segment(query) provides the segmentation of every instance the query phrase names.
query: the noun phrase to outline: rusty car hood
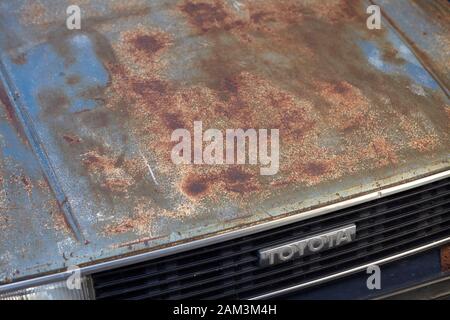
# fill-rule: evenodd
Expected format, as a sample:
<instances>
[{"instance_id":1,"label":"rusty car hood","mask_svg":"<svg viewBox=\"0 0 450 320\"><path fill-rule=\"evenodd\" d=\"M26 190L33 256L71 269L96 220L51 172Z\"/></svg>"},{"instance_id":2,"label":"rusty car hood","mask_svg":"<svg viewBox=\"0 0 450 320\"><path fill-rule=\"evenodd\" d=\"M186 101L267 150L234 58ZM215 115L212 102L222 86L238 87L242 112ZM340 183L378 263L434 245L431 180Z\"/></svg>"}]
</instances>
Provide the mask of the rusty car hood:
<instances>
[{"instance_id":1,"label":"rusty car hood","mask_svg":"<svg viewBox=\"0 0 450 320\"><path fill-rule=\"evenodd\" d=\"M305 211L450 168L450 108L448 95L450 68L449 7L447 1L374 1L382 6L383 17L381 30L369 30L366 26L368 1L252 0L113 1L87 0L80 1L20 0L0 2L0 284L29 277L165 247ZM174 165L171 161L171 132L177 128L191 128L194 121L202 121L205 128L275 128L280 130L280 170L275 176L261 176L256 166L234 165ZM82 9L82 30L67 30L66 25L66 7L77 3Z\"/></svg>"}]
</instances>

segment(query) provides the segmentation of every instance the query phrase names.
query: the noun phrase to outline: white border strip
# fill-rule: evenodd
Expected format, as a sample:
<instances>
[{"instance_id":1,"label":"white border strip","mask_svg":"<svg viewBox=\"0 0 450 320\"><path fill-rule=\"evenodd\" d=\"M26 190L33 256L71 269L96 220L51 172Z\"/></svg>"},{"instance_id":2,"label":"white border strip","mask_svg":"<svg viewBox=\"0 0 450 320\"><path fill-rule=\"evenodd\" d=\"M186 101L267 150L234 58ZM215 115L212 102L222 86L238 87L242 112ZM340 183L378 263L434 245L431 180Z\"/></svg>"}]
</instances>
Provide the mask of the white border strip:
<instances>
[{"instance_id":1,"label":"white border strip","mask_svg":"<svg viewBox=\"0 0 450 320\"><path fill-rule=\"evenodd\" d=\"M221 242L275 228L322 215L394 194L414 188L450 177L450 169L436 174L382 190L374 192L326 206L292 215L286 217L237 230L232 231L198 240L193 241L158 250L121 258L114 260L83 267L81 269L82 275L88 275L94 273L121 267L162 257L182 252L199 248ZM44 276L3 285L0 286L0 293L8 292L65 280L73 273L69 271ZM337 274L341 276L366 268L368 265ZM334 275L322 279L334 279ZM443 243L450 241L450 238L445 238ZM394 260L390 258L384 259L388 261ZM309 285L317 283L312 281ZM401 253L398 257L404 257ZM371 264L381 263L375 262ZM416 250L421 250L422 247Z\"/></svg>"}]
</instances>

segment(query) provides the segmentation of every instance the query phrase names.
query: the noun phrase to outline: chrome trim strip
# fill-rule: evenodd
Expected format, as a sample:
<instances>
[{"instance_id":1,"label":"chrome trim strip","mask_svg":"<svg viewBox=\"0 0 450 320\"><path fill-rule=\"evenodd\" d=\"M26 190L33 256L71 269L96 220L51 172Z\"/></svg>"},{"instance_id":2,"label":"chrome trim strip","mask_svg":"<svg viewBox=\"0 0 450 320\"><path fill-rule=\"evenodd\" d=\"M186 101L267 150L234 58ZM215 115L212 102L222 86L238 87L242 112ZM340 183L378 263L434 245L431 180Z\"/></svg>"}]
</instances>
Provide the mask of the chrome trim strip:
<instances>
[{"instance_id":1,"label":"chrome trim strip","mask_svg":"<svg viewBox=\"0 0 450 320\"><path fill-rule=\"evenodd\" d=\"M376 265L380 265L400 259L432 248L438 246L445 244L450 242L450 237L446 238L408 251L386 258L382 259L357 267L312 281L307 282L287 288L279 290L262 295L254 297L248 300L254 300L265 299L297 290L309 287L313 285L321 284L325 282L333 280L362 271L366 269L370 266Z\"/></svg>"},{"instance_id":2,"label":"chrome trim strip","mask_svg":"<svg viewBox=\"0 0 450 320\"><path fill-rule=\"evenodd\" d=\"M111 269L125 266L182 252L241 237L293 223L315 217L377 199L437 181L450 177L450 169L442 172L393 187L388 188L326 206L292 215L286 217L237 230L232 231L198 240L193 241L158 250L121 258L114 260L83 267L81 269L81 274L86 275ZM70 271L63 272L3 285L0 286L0 293L23 289L29 287L42 285L67 279L73 273Z\"/></svg>"},{"instance_id":3,"label":"chrome trim strip","mask_svg":"<svg viewBox=\"0 0 450 320\"><path fill-rule=\"evenodd\" d=\"M370 300L434 300L449 296L450 294L450 275L445 277L436 279L405 288L380 296L376 297Z\"/></svg>"}]
</instances>

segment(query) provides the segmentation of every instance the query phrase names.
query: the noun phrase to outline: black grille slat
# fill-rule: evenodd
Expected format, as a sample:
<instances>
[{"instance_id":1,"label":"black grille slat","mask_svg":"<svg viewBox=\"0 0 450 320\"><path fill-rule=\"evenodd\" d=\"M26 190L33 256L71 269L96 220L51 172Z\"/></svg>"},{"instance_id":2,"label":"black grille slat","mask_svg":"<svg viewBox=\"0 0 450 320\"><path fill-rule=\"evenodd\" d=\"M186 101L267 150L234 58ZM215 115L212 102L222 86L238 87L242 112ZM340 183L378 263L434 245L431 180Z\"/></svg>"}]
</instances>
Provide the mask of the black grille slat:
<instances>
[{"instance_id":1,"label":"black grille slat","mask_svg":"<svg viewBox=\"0 0 450 320\"><path fill-rule=\"evenodd\" d=\"M196 273L196 276L203 275L212 272L223 271L242 264L247 264L256 261L258 257L254 257L249 259L243 259L237 263L232 266L224 267L215 267L204 270L200 272ZM115 282L106 282L96 288L99 289L109 286L115 285L126 282L132 282L138 280L147 278L148 279L157 274L143 274L137 277L124 278L119 281ZM368 239L372 237L390 232L402 227L403 226L396 226L379 231L363 237L359 237L358 240L360 242L363 240ZM407 226L408 225L431 219L432 217L440 215L440 213L434 215L427 217L418 218L407 222ZM192 275L186 275L176 279L180 280L184 280ZM446 200L440 205L445 204L449 204L450 200ZM418 213L427 209L420 209L422 210L417 210L413 213ZM166 284L167 280L160 283L161 284ZM212 258L207 260L211 263ZM432 207L438 206L437 204ZM408 215L412 214L412 213L408 213ZM177 271L181 271L178 268Z\"/></svg>"},{"instance_id":2,"label":"black grille slat","mask_svg":"<svg viewBox=\"0 0 450 320\"><path fill-rule=\"evenodd\" d=\"M384 220L388 222L410 215L414 214L419 213L423 210L427 210L440 205L449 203L449 200L444 201L444 202L414 211L408 212L403 216L397 217L397 216L390 219ZM279 240L275 240L255 248L244 250L239 253L234 253L226 257L229 258L234 257L246 253L266 247L279 242ZM186 269L190 267L199 265L199 261L194 261L193 263L187 264L175 269L167 271L167 272L180 271ZM369 217L369 220L383 215L389 213L405 208L405 205L401 208L397 208L394 210L387 211L382 214L373 215ZM203 260L201 263L209 263L221 260L214 256L213 258ZM292 240L298 239L297 235L285 239L286 243ZM160 271L158 272L154 272L154 275L162 275L166 271ZM105 286L108 286L108 282L104 282L97 288L101 288ZM433 200L445 196L449 196L450 192L447 194L432 198ZM359 220L354 219L350 222L358 222L368 218L357 219ZM330 229L337 227L344 222L341 222L332 226ZM151 277L153 274L140 275L146 277ZM366 229L363 227L359 227L359 232L360 232ZM374 226L384 223L380 222L369 226ZM305 235L306 237L314 233L310 233ZM128 280L133 281L134 279L133 277ZM123 281L129 281L124 278ZM114 280L113 283L118 284ZM423 201L417 204L423 203Z\"/></svg>"},{"instance_id":3,"label":"black grille slat","mask_svg":"<svg viewBox=\"0 0 450 320\"><path fill-rule=\"evenodd\" d=\"M289 272L295 269L299 269L297 265L293 266L288 267L290 268L285 269L275 272L271 272L267 274L255 276L254 281L268 276L272 280L268 283L262 285L270 285L275 284L281 280L277 278L274 280L274 276L284 272ZM205 293L212 292L218 289L213 287L209 286L201 292ZM353 260L353 258L348 258L337 262L336 264L342 264ZM303 276L313 272L315 272L318 270L311 270L309 271L301 272ZM155 295L144 295L139 298L154 298ZM290 280L298 275L294 275L291 277L287 277L283 279L283 281ZM205 283L199 283L194 286L204 287ZM396 243L389 247L393 248L402 244ZM191 294L186 294L180 298L189 298ZM252 288L253 289L261 285L253 285ZM411 242L411 240L407 241L402 241L406 243ZM220 289L224 289L225 287L221 285ZM237 284L234 283L228 286L233 286ZM385 250L379 250L378 253L379 253ZM427 238L429 237L424 237ZM305 265L308 266L310 265ZM239 292L234 292L237 293Z\"/></svg>"},{"instance_id":4,"label":"black grille slat","mask_svg":"<svg viewBox=\"0 0 450 320\"><path fill-rule=\"evenodd\" d=\"M379 245L380 244L376 242L350 249L349 251L348 246L342 248L342 251L333 255L323 257L320 259L313 260L302 264L302 266L306 266L343 255L350 255L355 251L372 247ZM283 268L281 271L277 269L266 273L262 275L257 275L252 279L256 280L263 277L271 277L275 275L280 272L284 272L298 268L297 263L296 264ZM397 245L402 242L395 241L395 240L403 238L405 234L408 234L408 232L404 232L387 238L382 242L394 242L393 246ZM225 279L228 276L224 275L225 276L218 276L212 279L209 279L208 282L202 281L195 283L190 284L191 287L197 286L201 286L209 283ZM128 291L136 291L144 289L150 289L154 286L148 286L142 285L131 288L127 288L121 292L124 293ZM252 269L239 273L235 273L235 276L241 276L258 270L258 266L254 266ZM186 287L181 286L173 289L160 293L165 294L180 290L185 290ZM442 224L447 222L450 227L450 215L447 220L434 224L435 225ZM421 230L420 226L417 228L412 231L416 232ZM114 295L114 292L110 292L107 296ZM430 225L431 228L434 225ZM256 256L254 260L257 260ZM149 297L153 297L150 294Z\"/></svg>"},{"instance_id":5,"label":"black grille slat","mask_svg":"<svg viewBox=\"0 0 450 320\"><path fill-rule=\"evenodd\" d=\"M199 261L196 261L191 263L172 270L150 273L152 274L142 274L137 277L124 278L119 281L105 282L98 286L97 288L102 288L107 286L111 283L112 284L117 284L123 282L133 281L154 276L160 275L167 272L178 271L199 265ZM422 208L414 211L408 212L404 215L399 217L394 217L384 221L389 222L414 214L419 213L424 210L428 210L434 207L441 205L450 203L450 200L446 200L438 204L435 204L426 208ZM254 248L230 255L227 258L235 257L252 251L261 249L263 247L269 246L278 242L279 241L275 241L270 243L266 244L261 247ZM203 264L209 263L216 262L220 260L220 258L214 257L215 258L206 259L201 262ZM373 224L368 227L363 227L358 229L359 232L361 232L368 228L381 224L383 222L378 222L380 223ZM287 241L294 240L298 238L297 236L293 236L285 240ZM363 239L366 237L362 237L359 239ZM369 218L372 219L373 215Z\"/></svg>"},{"instance_id":6,"label":"black grille slat","mask_svg":"<svg viewBox=\"0 0 450 320\"><path fill-rule=\"evenodd\" d=\"M392 202L398 199L403 199L410 196L419 194L425 191L432 191L439 188L450 187L450 182L446 179L436 184L438 185L429 186L423 190L411 192L411 194L403 195L395 199L388 199L389 197L377 200L381 202L378 204L368 204L366 203L358 205L355 207L364 206L360 209L355 209L351 208L344 214L347 215L360 211L367 210L377 205L384 205ZM287 232L298 227L295 226L291 227L289 225L281 228L276 228L280 230L274 230L269 235L265 234L261 235L257 234L250 238L244 236L244 241L248 242L260 239L281 233ZM340 217L339 212L331 215L327 215L313 222L308 220L304 222L304 226L308 226L314 223L322 223L331 220L339 220ZM202 250L196 254L199 255L237 245L238 244L232 243L230 244L219 244L209 250L201 249L197 249L196 251ZM124 271L129 271L134 269L143 268L140 266L129 266L119 270L113 270L109 271L108 275L113 275L116 273L120 273ZM189 253L181 253L175 257L170 256L163 259L168 262L190 256L193 254ZM422 199L414 203L417 205L428 201L428 199ZM143 263L142 265L150 265L158 263L156 262L152 261ZM448 196L450 193L450 189L444 194ZM336 226L342 225L340 221L336 223ZM308 232L304 234L308 237ZM310 232L311 235L316 232ZM381 215L386 214L385 213L379 214ZM293 237L297 239L297 236ZM267 247L267 244L263 245ZM255 250L254 249L249 250L247 251Z\"/></svg>"},{"instance_id":7,"label":"black grille slat","mask_svg":"<svg viewBox=\"0 0 450 320\"><path fill-rule=\"evenodd\" d=\"M422 245L436 236L450 237L450 179L447 178L424 186L317 217L232 240L130 266L93 275L97 299L108 298L135 299L140 298L209 298L213 297L236 298L247 298L279 289L286 279L299 279L300 283L311 280L303 275L322 277L340 271L339 266L345 264L347 269L372 261L376 256L387 257L401 252L395 247L403 246ZM296 240L345 225L354 222L357 226L357 237L353 243L318 254L275 266L263 268L258 265L257 253L259 249ZM326 263L332 259L331 265Z\"/></svg>"},{"instance_id":8,"label":"black grille slat","mask_svg":"<svg viewBox=\"0 0 450 320\"><path fill-rule=\"evenodd\" d=\"M257 287L270 286L276 284L280 282L280 279L276 279L267 283L252 285L252 290L259 288ZM353 260L353 259L350 258L345 261L340 261L336 264L333 262L330 266L338 267L340 265ZM304 276L318 271L316 270L310 270L312 271L307 271L302 273L302 276ZM283 281L287 281L288 280L293 282L294 284L293 277L289 278L285 278L281 280ZM191 295L187 294L178 298L182 299L185 299L191 297L189 296ZM211 288L204 292L206 293L211 292ZM232 293L234 294L238 294L241 292L237 291L236 291ZM208 299L212 299L214 298L212 296L208 295ZM215 298L223 298L223 296L216 296ZM315 278L311 278L313 279L308 279L308 281L315 280ZM398 244L391 246L397 248ZM344 268L341 270L345 270L350 268ZM432 241L432 238L429 240ZM423 239L427 239L429 238L425 238ZM379 254L383 252L381 250L381 252ZM297 282L300 283L302 282ZM141 297L144 298L146 297Z\"/></svg>"}]
</instances>

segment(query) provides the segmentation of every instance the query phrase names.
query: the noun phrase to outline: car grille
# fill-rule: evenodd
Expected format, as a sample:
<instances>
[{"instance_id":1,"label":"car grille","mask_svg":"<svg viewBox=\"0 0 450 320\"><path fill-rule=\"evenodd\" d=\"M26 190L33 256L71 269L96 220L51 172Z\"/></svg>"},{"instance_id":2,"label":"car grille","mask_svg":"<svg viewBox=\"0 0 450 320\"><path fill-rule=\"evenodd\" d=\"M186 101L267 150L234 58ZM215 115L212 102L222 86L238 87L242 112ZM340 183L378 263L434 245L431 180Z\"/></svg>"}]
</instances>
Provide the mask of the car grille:
<instances>
[{"instance_id":1,"label":"car grille","mask_svg":"<svg viewBox=\"0 0 450 320\"><path fill-rule=\"evenodd\" d=\"M258 233L160 258L92 275L97 299L181 299L185 298L202 299L243 299L250 298L321 278L404 252L446 237L450 236L450 178L430 184L320 216ZM355 242L337 248L269 267L260 267L258 259L258 250L347 225L353 223L357 225Z\"/></svg>"}]
</instances>

